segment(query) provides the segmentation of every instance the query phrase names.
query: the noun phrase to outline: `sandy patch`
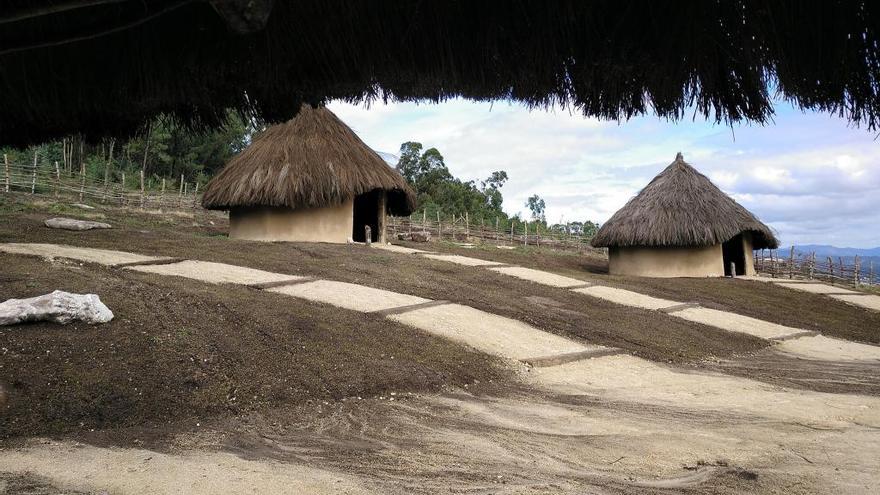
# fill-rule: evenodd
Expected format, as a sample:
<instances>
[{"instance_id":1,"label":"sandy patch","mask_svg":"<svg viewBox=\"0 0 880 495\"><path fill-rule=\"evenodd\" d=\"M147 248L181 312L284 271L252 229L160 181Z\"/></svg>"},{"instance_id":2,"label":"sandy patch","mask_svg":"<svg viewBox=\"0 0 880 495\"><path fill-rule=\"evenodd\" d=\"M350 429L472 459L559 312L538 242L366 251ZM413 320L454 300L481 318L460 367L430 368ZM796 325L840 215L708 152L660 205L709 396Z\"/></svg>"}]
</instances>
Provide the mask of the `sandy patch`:
<instances>
[{"instance_id":1,"label":"sandy patch","mask_svg":"<svg viewBox=\"0 0 880 495\"><path fill-rule=\"evenodd\" d=\"M875 295L861 294L852 293L854 294L831 294L829 297L872 310L880 311L880 296Z\"/></svg>"},{"instance_id":2,"label":"sandy patch","mask_svg":"<svg viewBox=\"0 0 880 495\"><path fill-rule=\"evenodd\" d=\"M790 336L797 333L803 332L803 330L789 327L733 313L706 308L690 308L670 313L670 315L691 321L720 328L725 330L744 333L767 339L778 339Z\"/></svg>"},{"instance_id":3,"label":"sandy patch","mask_svg":"<svg viewBox=\"0 0 880 495\"><path fill-rule=\"evenodd\" d=\"M490 266L501 265L501 263L479 259L457 255L423 254L424 257L442 261L450 262L466 266Z\"/></svg>"},{"instance_id":4,"label":"sandy patch","mask_svg":"<svg viewBox=\"0 0 880 495\"><path fill-rule=\"evenodd\" d=\"M181 262L169 264L135 266L126 268L135 271L164 275L184 277L211 283L253 284L302 279L306 277L269 272L240 266L211 262L187 260Z\"/></svg>"},{"instance_id":5,"label":"sandy patch","mask_svg":"<svg viewBox=\"0 0 880 495\"><path fill-rule=\"evenodd\" d=\"M177 455L169 455L141 449L100 448L79 444L46 442L26 448L0 452L0 467L3 471L20 473L35 472L47 478L57 487L94 493L171 495L184 493L194 495L228 493L281 494L298 493L321 494L358 494L373 493L363 488L363 484L350 476L294 464L268 461L248 461L231 454L205 452Z\"/></svg>"},{"instance_id":6,"label":"sandy patch","mask_svg":"<svg viewBox=\"0 0 880 495\"><path fill-rule=\"evenodd\" d=\"M515 266L510 267L505 267L489 268L490 270L507 275L549 286L564 288L582 285L586 283L585 281L559 275L544 271Z\"/></svg>"},{"instance_id":7,"label":"sandy patch","mask_svg":"<svg viewBox=\"0 0 880 495\"><path fill-rule=\"evenodd\" d=\"M380 244L376 243L370 245L374 248L381 249L387 251L403 254L413 254L428 253L432 253L434 252L411 248L390 244Z\"/></svg>"},{"instance_id":8,"label":"sandy patch","mask_svg":"<svg viewBox=\"0 0 880 495\"><path fill-rule=\"evenodd\" d=\"M678 371L649 361L631 356L619 355L576 362L549 368L532 369L533 383L558 393L573 394L599 394L608 398L696 409L719 411L725 414L736 413L810 424L822 424L836 427L857 424L880 428L880 398L841 394L833 394L787 389L752 380L719 374Z\"/></svg>"},{"instance_id":9,"label":"sandy patch","mask_svg":"<svg viewBox=\"0 0 880 495\"><path fill-rule=\"evenodd\" d=\"M654 297L622 289L603 286L593 286L591 287L573 289L573 291L619 304L629 306L652 310L657 310L681 304L680 302L673 301Z\"/></svg>"},{"instance_id":10,"label":"sandy patch","mask_svg":"<svg viewBox=\"0 0 880 495\"><path fill-rule=\"evenodd\" d=\"M0 252L38 256L46 258L66 258L84 262L111 266L120 264L167 259L167 257L157 257L119 251L51 244L25 243L6 243L0 245Z\"/></svg>"},{"instance_id":11,"label":"sandy patch","mask_svg":"<svg viewBox=\"0 0 880 495\"><path fill-rule=\"evenodd\" d=\"M733 280L740 280L753 281L764 282L787 283L814 283L813 280L804 279L800 279L776 278L767 276L759 275L752 275L748 276L738 276Z\"/></svg>"},{"instance_id":12,"label":"sandy patch","mask_svg":"<svg viewBox=\"0 0 880 495\"><path fill-rule=\"evenodd\" d=\"M378 311L429 302L429 299L349 283L321 280L317 281L268 289L268 291L284 294L312 301L325 303L347 309L365 312Z\"/></svg>"},{"instance_id":13,"label":"sandy patch","mask_svg":"<svg viewBox=\"0 0 880 495\"><path fill-rule=\"evenodd\" d=\"M850 361L880 361L880 346L875 346L821 336L812 336L783 341L776 346L778 350L784 353L815 360Z\"/></svg>"},{"instance_id":14,"label":"sandy patch","mask_svg":"<svg viewBox=\"0 0 880 495\"><path fill-rule=\"evenodd\" d=\"M815 283L797 283L781 282L776 285L787 288L799 290L816 294L857 294L859 293L846 289L823 284Z\"/></svg>"},{"instance_id":15,"label":"sandy patch","mask_svg":"<svg viewBox=\"0 0 880 495\"><path fill-rule=\"evenodd\" d=\"M584 351L601 347L584 345L562 337L539 330L519 321L488 313L466 306L455 304L449 304L416 310L387 317L393 320L470 346L486 353L518 360Z\"/></svg>"}]
</instances>

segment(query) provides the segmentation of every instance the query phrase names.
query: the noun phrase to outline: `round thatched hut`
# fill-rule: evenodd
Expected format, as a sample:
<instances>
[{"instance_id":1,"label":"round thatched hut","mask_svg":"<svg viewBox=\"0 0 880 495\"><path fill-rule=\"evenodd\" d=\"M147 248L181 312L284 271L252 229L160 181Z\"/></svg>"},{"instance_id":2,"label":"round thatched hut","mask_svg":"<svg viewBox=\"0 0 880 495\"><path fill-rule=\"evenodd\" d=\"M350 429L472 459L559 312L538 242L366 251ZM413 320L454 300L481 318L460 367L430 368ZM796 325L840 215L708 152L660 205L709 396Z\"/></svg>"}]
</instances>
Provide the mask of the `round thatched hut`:
<instances>
[{"instance_id":1,"label":"round thatched hut","mask_svg":"<svg viewBox=\"0 0 880 495\"><path fill-rule=\"evenodd\" d=\"M344 243L350 240L365 242L365 226L370 226L372 241L384 241L385 214L409 215L415 206L415 195L402 176L357 137L355 133L326 108L314 108L305 104L295 118L285 123L273 126L260 133L247 148L233 158L207 186L202 201L203 207L230 211L230 237L255 240L325 242Z\"/></svg>"},{"instance_id":2,"label":"round thatched hut","mask_svg":"<svg viewBox=\"0 0 880 495\"><path fill-rule=\"evenodd\" d=\"M771 229L718 188L705 176L686 163L680 152L673 162L602 226L592 241L595 247L608 247L610 272L614 274L655 277L706 277L732 275L732 266L736 275L754 275L753 249L778 248L778 242Z\"/></svg>"}]
</instances>

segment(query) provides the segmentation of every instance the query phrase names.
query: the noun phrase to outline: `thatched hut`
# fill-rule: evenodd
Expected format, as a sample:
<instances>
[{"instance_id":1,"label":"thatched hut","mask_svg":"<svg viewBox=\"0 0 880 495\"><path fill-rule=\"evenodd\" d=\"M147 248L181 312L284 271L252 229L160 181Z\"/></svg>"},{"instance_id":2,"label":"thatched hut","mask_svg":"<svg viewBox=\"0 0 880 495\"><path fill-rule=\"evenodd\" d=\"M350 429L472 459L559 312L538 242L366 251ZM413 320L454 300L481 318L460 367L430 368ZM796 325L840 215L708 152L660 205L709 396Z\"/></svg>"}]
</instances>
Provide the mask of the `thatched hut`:
<instances>
[{"instance_id":1,"label":"thatched hut","mask_svg":"<svg viewBox=\"0 0 880 495\"><path fill-rule=\"evenodd\" d=\"M705 176L686 163L680 152L673 162L602 226L591 242L595 247L608 247L610 272L614 274L656 277L705 277L729 275L754 275L752 250L778 247L778 242L771 229L718 188Z\"/></svg>"},{"instance_id":2,"label":"thatched hut","mask_svg":"<svg viewBox=\"0 0 880 495\"><path fill-rule=\"evenodd\" d=\"M365 226L370 226L372 241L383 241L385 214L409 215L415 206L415 195L401 175L393 169L327 108L304 105L295 118L285 123L273 126L260 133L247 148L233 158L207 186L202 201L203 207L230 211L230 237L257 240L275 240L343 243L351 240L362 242L366 240Z\"/></svg>"}]
</instances>

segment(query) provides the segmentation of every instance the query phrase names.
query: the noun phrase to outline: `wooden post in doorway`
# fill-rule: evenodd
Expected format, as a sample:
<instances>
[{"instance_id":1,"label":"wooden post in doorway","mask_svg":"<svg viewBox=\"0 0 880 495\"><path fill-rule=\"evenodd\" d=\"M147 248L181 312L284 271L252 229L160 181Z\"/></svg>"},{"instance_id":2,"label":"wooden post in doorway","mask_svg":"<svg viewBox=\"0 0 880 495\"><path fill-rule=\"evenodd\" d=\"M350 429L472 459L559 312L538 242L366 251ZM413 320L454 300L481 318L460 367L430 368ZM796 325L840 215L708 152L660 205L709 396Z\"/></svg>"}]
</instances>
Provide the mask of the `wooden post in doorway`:
<instances>
[{"instance_id":1,"label":"wooden post in doorway","mask_svg":"<svg viewBox=\"0 0 880 495\"><path fill-rule=\"evenodd\" d=\"M377 236L377 242L380 244L386 244L386 214L387 192L382 191L379 197L378 206L378 220L377 225L378 229Z\"/></svg>"}]
</instances>

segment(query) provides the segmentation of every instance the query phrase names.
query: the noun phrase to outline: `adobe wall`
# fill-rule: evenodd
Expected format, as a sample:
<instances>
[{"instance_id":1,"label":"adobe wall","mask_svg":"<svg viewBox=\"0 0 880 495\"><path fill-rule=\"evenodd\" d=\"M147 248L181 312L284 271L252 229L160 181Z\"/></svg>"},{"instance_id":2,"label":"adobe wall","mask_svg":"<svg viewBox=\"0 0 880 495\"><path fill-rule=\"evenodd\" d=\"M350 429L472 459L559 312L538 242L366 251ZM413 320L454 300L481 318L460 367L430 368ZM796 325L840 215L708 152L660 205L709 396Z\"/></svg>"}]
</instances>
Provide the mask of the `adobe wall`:
<instances>
[{"instance_id":1,"label":"adobe wall","mask_svg":"<svg viewBox=\"0 0 880 495\"><path fill-rule=\"evenodd\" d=\"M622 275L652 277L719 277L724 276L722 249L720 244L707 247L685 248L633 247L618 247L609 249L609 267L611 275Z\"/></svg>"},{"instance_id":2,"label":"adobe wall","mask_svg":"<svg viewBox=\"0 0 880 495\"><path fill-rule=\"evenodd\" d=\"M230 238L269 241L288 241L345 243L351 238L353 225L353 201L349 200L339 205L327 207L295 210L288 208L265 207L243 208L230 211Z\"/></svg>"}]
</instances>

